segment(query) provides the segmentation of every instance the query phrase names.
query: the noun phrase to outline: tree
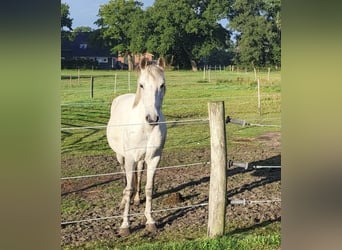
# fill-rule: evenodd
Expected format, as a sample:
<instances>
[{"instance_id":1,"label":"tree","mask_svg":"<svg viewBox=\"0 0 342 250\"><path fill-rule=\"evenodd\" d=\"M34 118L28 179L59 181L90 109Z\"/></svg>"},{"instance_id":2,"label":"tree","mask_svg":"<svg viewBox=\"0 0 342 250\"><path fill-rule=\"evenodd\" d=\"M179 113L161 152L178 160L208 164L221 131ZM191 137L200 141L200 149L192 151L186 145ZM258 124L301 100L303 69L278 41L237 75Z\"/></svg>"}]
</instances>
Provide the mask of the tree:
<instances>
[{"instance_id":1,"label":"tree","mask_svg":"<svg viewBox=\"0 0 342 250\"><path fill-rule=\"evenodd\" d=\"M69 4L68 6L66 3L61 3L61 30L65 30L64 29L65 26L70 32L72 29L72 20L74 19L70 18Z\"/></svg>"},{"instance_id":2,"label":"tree","mask_svg":"<svg viewBox=\"0 0 342 250\"><path fill-rule=\"evenodd\" d=\"M268 35L268 38L270 42L272 48L272 52L270 54L270 58L268 58L269 62L272 64L276 65L280 65L281 61L281 4L280 0L265 0L265 8L267 15L267 20L269 23L270 27L270 31Z\"/></svg>"},{"instance_id":3,"label":"tree","mask_svg":"<svg viewBox=\"0 0 342 250\"><path fill-rule=\"evenodd\" d=\"M127 0L110 0L107 4L101 5L98 16L101 18L95 22L101 29L103 37L113 41L113 52L124 52L129 50L130 48L132 37L132 22L134 22L142 16L143 10L140 8L144 5L139 1Z\"/></svg>"},{"instance_id":4,"label":"tree","mask_svg":"<svg viewBox=\"0 0 342 250\"><path fill-rule=\"evenodd\" d=\"M69 5L65 4L66 3L61 3L61 38L63 39L67 39L71 40L72 38L72 33L71 35L72 27L72 20L74 19L70 18L70 16ZM69 29L67 30L63 29L65 28Z\"/></svg>"},{"instance_id":5,"label":"tree","mask_svg":"<svg viewBox=\"0 0 342 250\"><path fill-rule=\"evenodd\" d=\"M264 66L272 64L280 65L280 37L281 33L280 16L280 0L236 0L232 6L232 9L229 13L229 27L233 30L238 32L237 39L237 62L246 66Z\"/></svg>"},{"instance_id":6,"label":"tree","mask_svg":"<svg viewBox=\"0 0 342 250\"><path fill-rule=\"evenodd\" d=\"M146 40L146 46L149 51L154 51L162 56L170 55L174 64L183 67L192 67L193 71L197 69L196 65L201 58L209 56L211 52L219 48L226 48L229 40L229 32L218 23L218 20L222 19L227 12L229 1L211 0L213 1L197 0L180 0L176 1L162 0L155 0L154 4L151 8L147 9L148 15L150 18L148 26L149 30L147 33L151 35Z\"/></svg>"},{"instance_id":7,"label":"tree","mask_svg":"<svg viewBox=\"0 0 342 250\"><path fill-rule=\"evenodd\" d=\"M107 4L101 5L98 16L101 18L95 22L100 28L103 39L107 39L112 46L112 53L120 53L126 56L128 59L129 70L132 70L133 66L131 53L137 51L132 51L132 37L136 34L132 31L139 21L143 14L143 10L140 8L144 5L141 2L132 0L110 0Z\"/></svg>"},{"instance_id":8,"label":"tree","mask_svg":"<svg viewBox=\"0 0 342 250\"><path fill-rule=\"evenodd\" d=\"M75 28L74 27L73 32L76 33L85 32L89 32L93 31L91 27L87 26L80 26Z\"/></svg>"},{"instance_id":9,"label":"tree","mask_svg":"<svg viewBox=\"0 0 342 250\"><path fill-rule=\"evenodd\" d=\"M204 60L214 61L213 55L229 57L229 60L245 66L257 66L280 65L281 45L281 29L280 0L179 0L175 1L163 0L155 0L154 5L142 11L142 2L130 0L110 0L108 4L102 5L99 11L100 18L97 22L103 38L108 44L112 44L112 52L121 52L130 57L132 53L142 53L148 51L159 56L163 56L168 59L169 64L177 65L183 68L192 68L196 71L197 63ZM226 17L229 22L227 31L218 21ZM236 45L230 39L231 34L236 34ZM233 45L237 49L232 53Z\"/></svg>"},{"instance_id":10,"label":"tree","mask_svg":"<svg viewBox=\"0 0 342 250\"><path fill-rule=\"evenodd\" d=\"M196 64L201 58L209 56L212 51L219 49L226 49L229 44L229 33L218 21L227 15L227 10L229 7L229 1L217 0L180 0L176 1L162 0L156 0L153 6L144 11L140 2L131 0L110 0L108 4L102 5L99 11L100 18L96 23L101 29L103 37L110 39L113 45L113 51L118 52L125 52L128 56L131 53L142 53L148 51L159 56L170 58L169 62L182 67L192 67L196 71Z\"/></svg>"},{"instance_id":11,"label":"tree","mask_svg":"<svg viewBox=\"0 0 342 250\"><path fill-rule=\"evenodd\" d=\"M91 33L93 31L91 27L85 26L81 26L74 28L72 32L69 33L69 38L70 40L74 40L78 34L83 32L87 32Z\"/></svg>"}]
</instances>

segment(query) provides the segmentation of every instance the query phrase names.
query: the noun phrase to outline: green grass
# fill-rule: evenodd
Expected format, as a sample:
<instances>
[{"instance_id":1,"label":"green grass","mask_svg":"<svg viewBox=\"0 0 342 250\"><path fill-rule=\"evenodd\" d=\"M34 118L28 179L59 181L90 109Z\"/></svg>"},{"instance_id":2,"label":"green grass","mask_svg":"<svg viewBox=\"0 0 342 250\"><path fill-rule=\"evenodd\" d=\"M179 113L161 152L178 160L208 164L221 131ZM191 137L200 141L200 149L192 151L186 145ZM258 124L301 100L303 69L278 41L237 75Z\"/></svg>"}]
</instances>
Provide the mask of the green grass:
<instances>
[{"instance_id":1,"label":"green grass","mask_svg":"<svg viewBox=\"0 0 342 250\"><path fill-rule=\"evenodd\" d=\"M90 204L88 203L83 199L75 197L72 198L74 199L63 199L61 203L61 208L63 215L67 216L69 215L71 216L79 212L81 212L87 210L90 206Z\"/></svg>"},{"instance_id":2,"label":"green grass","mask_svg":"<svg viewBox=\"0 0 342 250\"><path fill-rule=\"evenodd\" d=\"M205 237L189 240L184 240L174 241L176 240L154 242L153 239L145 239L144 243L138 242L132 242L131 246L122 245L115 242L107 241L103 241L91 242L86 244L80 248L69 246L62 249L94 249L101 250L110 249L143 250L186 250L191 249L202 250L219 250L223 249L242 250L273 250L280 249L281 242L280 229L280 221L272 224L266 225L260 228L253 229L242 232L235 232L226 234L221 237L212 238L212 239Z\"/></svg>"},{"instance_id":3,"label":"green grass","mask_svg":"<svg viewBox=\"0 0 342 250\"><path fill-rule=\"evenodd\" d=\"M266 73L260 73L261 83L261 114L259 113L257 99L257 87L254 78L254 72L242 73L223 71L212 72L210 82L203 78L203 72L177 71L166 71L167 90L163 106L163 111L168 121L203 119L208 119L207 109L208 101L225 101L225 114L238 119L242 119L254 123L280 124L281 103L280 72L272 72L268 82ZM108 120L111 102L118 95L130 92L135 92L137 76L135 72L130 73L131 87L129 92L128 85L128 71L80 71L81 79L77 79L77 71L63 70L61 75L72 76L61 79L61 111L62 115L61 124L62 128L89 126L105 126ZM107 155L112 153L108 146L103 128L94 128L79 130L62 130L62 157L78 155ZM165 148L186 147L197 147L209 145L207 124L200 124L196 125L168 125L169 131ZM272 128L243 128L236 126L229 126L227 132L229 136L233 136L237 132L239 136L255 136L266 131L280 130ZM90 98L90 75L94 75L94 97ZM116 93L114 93L114 74L117 79ZM247 133L240 133L242 129Z\"/></svg>"},{"instance_id":4,"label":"green grass","mask_svg":"<svg viewBox=\"0 0 342 250\"><path fill-rule=\"evenodd\" d=\"M279 248L280 244L280 235L256 235L251 234L247 235L243 235L225 236L219 238L213 239L199 239L191 241L163 243L147 244L135 247L129 247L124 249L148 250L158 250L162 249L167 250L177 250L200 249L210 249L214 250L229 249L237 249L241 250L245 249L249 249L253 250L260 249L266 250L267 249L275 249Z\"/></svg>"}]
</instances>

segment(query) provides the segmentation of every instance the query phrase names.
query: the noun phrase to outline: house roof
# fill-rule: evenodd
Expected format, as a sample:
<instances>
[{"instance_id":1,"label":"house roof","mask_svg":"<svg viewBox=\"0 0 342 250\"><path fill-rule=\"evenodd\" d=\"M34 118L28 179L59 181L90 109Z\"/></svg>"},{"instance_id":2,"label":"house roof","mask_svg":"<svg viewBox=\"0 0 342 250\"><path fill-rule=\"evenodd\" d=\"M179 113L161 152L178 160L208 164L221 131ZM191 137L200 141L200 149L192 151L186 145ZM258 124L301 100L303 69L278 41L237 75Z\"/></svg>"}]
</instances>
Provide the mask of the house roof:
<instances>
[{"instance_id":1,"label":"house roof","mask_svg":"<svg viewBox=\"0 0 342 250\"><path fill-rule=\"evenodd\" d=\"M62 57L64 53L71 57L111 57L115 56L115 55L111 53L110 48L101 46L100 45L96 45L92 43L90 38L91 32L79 32L73 40L71 41L67 39L62 39L61 44Z\"/></svg>"}]
</instances>

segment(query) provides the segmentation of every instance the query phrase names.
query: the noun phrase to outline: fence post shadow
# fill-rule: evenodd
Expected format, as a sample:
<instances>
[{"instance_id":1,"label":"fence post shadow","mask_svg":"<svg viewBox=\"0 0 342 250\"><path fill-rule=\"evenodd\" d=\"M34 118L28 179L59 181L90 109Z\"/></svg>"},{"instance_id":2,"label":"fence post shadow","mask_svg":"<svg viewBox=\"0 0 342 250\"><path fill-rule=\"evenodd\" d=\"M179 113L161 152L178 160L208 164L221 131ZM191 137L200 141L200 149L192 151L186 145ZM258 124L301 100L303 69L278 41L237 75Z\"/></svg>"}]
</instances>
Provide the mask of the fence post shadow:
<instances>
[{"instance_id":1,"label":"fence post shadow","mask_svg":"<svg viewBox=\"0 0 342 250\"><path fill-rule=\"evenodd\" d=\"M227 169L227 177L231 177L237 174L247 173L247 172L254 176L261 177L265 177L261 179L247 184L246 184L241 187L230 190L227 191L227 199L235 195L243 192L249 190L249 191L255 188L274 182L281 180L281 168L270 169L272 168L262 169L249 169L247 170L240 168ZM256 161L249 163L250 166L259 165L276 166L280 166L281 156L280 154L263 160Z\"/></svg>"},{"instance_id":2,"label":"fence post shadow","mask_svg":"<svg viewBox=\"0 0 342 250\"><path fill-rule=\"evenodd\" d=\"M153 199L157 198L164 195L170 194L176 192L178 192L186 188L186 187L195 186L209 181L209 176L206 176L194 181L190 181L186 183L180 185L171 189L166 190L156 193L153 194Z\"/></svg>"},{"instance_id":3,"label":"fence post shadow","mask_svg":"<svg viewBox=\"0 0 342 250\"><path fill-rule=\"evenodd\" d=\"M225 236L232 236L237 234L246 233L249 231L252 231L259 228L265 227L275 222L281 222L281 216L278 217L274 219L272 219L259 223L255 224L245 228L238 228L233 230L233 231L226 233L225 232Z\"/></svg>"}]
</instances>

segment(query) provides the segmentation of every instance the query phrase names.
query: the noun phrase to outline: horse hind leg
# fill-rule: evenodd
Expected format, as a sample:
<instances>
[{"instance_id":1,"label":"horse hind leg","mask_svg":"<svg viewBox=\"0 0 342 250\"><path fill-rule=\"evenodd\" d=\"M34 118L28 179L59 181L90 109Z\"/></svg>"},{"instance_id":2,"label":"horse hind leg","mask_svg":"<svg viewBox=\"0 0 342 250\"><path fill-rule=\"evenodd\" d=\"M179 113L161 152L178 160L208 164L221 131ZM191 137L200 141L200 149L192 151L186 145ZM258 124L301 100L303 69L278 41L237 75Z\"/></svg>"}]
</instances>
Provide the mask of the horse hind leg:
<instances>
[{"instance_id":1,"label":"horse hind leg","mask_svg":"<svg viewBox=\"0 0 342 250\"><path fill-rule=\"evenodd\" d=\"M137 171L134 171L133 176L133 191L131 197L132 201L133 199L133 204L136 206L140 205L140 198L141 182L141 178L144 166L144 161L139 161L137 167ZM120 205L120 209L122 209L124 206L125 202L124 198L123 198ZM123 191L123 195L124 195L126 191L126 186L125 189ZM126 176L124 176L125 180L126 183ZM134 199L133 197L134 195Z\"/></svg>"},{"instance_id":2,"label":"horse hind leg","mask_svg":"<svg viewBox=\"0 0 342 250\"><path fill-rule=\"evenodd\" d=\"M124 157L122 155L118 154L116 154L116 157L120 165L120 168L122 172L125 172L124 164L125 160L124 162ZM126 186L127 182L126 184L126 180L125 173L123 175L122 181L124 186Z\"/></svg>"},{"instance_id":3,"label":"horse hind leg","mask_svg":"<svg viewBox=\"0 0 342 250\"><path fill-rule=\"evenodd\" d=\"M121 171L123 172L122 179L122 183L125 188L124 187L123 193L123 197L120 203L120 209L123 209L125 205L125 198L124 196L126 192L126 188L127 184L125 170L124 163L125 165L125 158L121 155L117 153L116 156L118 163L119 161Z\"/></svg>"}]
</instances>

